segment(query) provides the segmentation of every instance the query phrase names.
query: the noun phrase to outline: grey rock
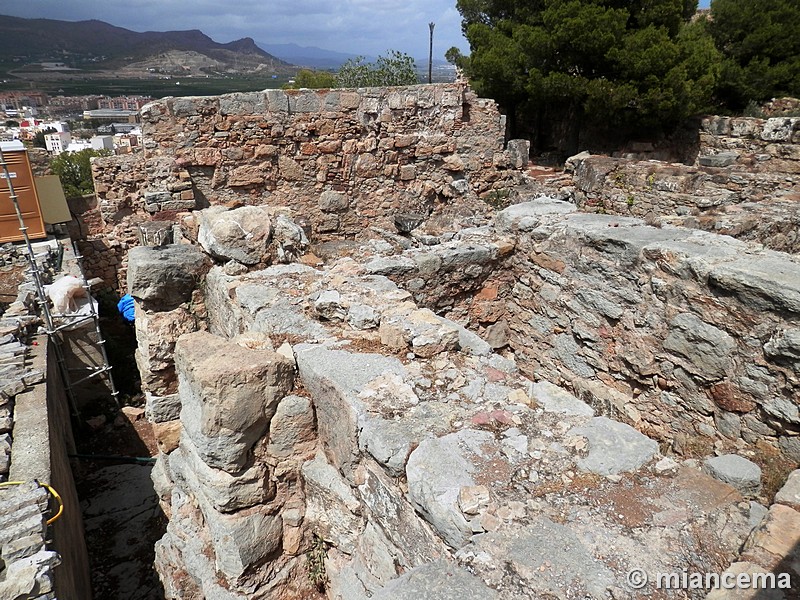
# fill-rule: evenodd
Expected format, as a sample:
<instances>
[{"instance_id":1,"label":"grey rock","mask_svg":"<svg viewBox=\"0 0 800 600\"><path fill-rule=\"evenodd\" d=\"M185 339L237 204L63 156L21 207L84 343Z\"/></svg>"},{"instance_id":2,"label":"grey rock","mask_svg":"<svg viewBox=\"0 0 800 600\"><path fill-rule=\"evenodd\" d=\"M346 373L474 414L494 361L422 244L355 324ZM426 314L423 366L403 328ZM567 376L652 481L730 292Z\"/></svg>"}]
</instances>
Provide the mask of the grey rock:
<instances>
[{"instance_id":1,"label":"grey rock","mask_svg":"<svg viewBox=\"0 0 800 600\"><path fill-rule=\"evenodd\" d=\"M779 446L784 453L794 461L800 462L800 438L793 436L780 436L778 442Z\"/></svg>"},{"instance_id":2,"label":"grey rock","mask_svg":"<svg viewBox=\"0 0 800 600\"><path fill-rule=\"evenodd\" d=\"M314 412L310 399L293 395L289 395L282 399L279 403L275 414L270 422L267 451L272 457L285 458L291 456L299 445L314 440L315 426Z\"/></svg>"},{"instance_id":3,"label":"grey rock","mask_svg":"<svg viewBox=\"0 0 800 600\"><path fill-rule=\"evenodd\" d=\"M572 213L578 210L574 204L543 196L535 200L513 205L499 212L495 218L495 226L500 232L511 233L516 231L521 232L529 231L538 227L547 216Z\"/></svg>"},{"instance_id":4,"label":"grey rock","mask_svg":"<svg viewBox=\"0 0 800 600\"><path fill-rule=\"evenodd\" d=\"M800 128L800 118L781 117L767 119L761 134L761 138L766 141L770 141L789 142L792 138L792 134L796 129Z\"/></svg>"},{"instance_id":5,"label":"grey rock","mask_svg":"<svg viewBox=\"0 0 800 600\"><path fill-rule=\"evenodd\" d=\"M176 344L175 357L182 406L181 417L184 433L192 440L200 456L209 466L235 473L242 469L252 446L265 432L279 402L292 388L294 377L294 365L291 360L279 354L265 350L252 350L205 332L199 332L181 336Z\"/></svg>"},{"instance_id":6,"label":"grey rock","mask_svg":"<svg viewBox=\"0 0 800 600\"><path fill-rule=\"evenodd\" d=\"M717 154L698 157L698 162L701 166L722 168L734 164L738 158L738 154L734 152L722 152Z\"/></svg>"},{"instance_id":7,"label":"grey rock","mask_svg":"<svg viewBox=\"0 0 800 600\"><path fill-rule=\"evenodd\" d=\"M501 320L487 327L485 335L487 344L493 349L500 349L508 345L511 332L507 322L505 320Z\"/></svg>"},{"instance_id":8,"label":"grey rock","mask_svg":"<svg viewBox=\"0 0 800 600\"><path fill-rule=\"evenodd\" d=\"M351 554L354 550L357 539L363 529L363 523L360 514L360 503L353 490L336 468L328 463L322 454L318 454L313 460L305 462L301 469L306 495L306 507L305 520L327 540L331 540L341 551Z\"/></svg>"},{"instance_id":9,"label":"grey rock","mask_svg":"<svg viewBox=\"0 0 800 600\"><path fill-rule=\"evenodd\" d=\"M202 512L210 531L216 560L216 568L230 580L236 581L249 569L280 548L282 533L282 521L280 516L267 514L264 510L254 512L250 511L227 514L218 512L210 506L201 504Z\"/></svg>"},{"instance_id":10,"label":"grey rock","mask_svg":"<svg viewBox=\"0 0 800 600\"><path fill-rule=\"evenodd\" d=\"M404 377L407 371L396 358L373 354L360 354L313 345L301 344L294 347L300 378L315 399L316 418L320 441L328 450L335 466L348 474L358 455L358 433L360 419L365 413L364 404L356 397L369 382L385 374L391 373Z\"/></svg>"},{"instance_id":11,"label":"grey rock","mask_svg":"<svg viewBox=\"0 0 800 600\"><path fill-rule=\"evenodd\" d=\"M168 469L174 481L183 489L190 492L195 496L201 496L217 511L224 513L234 512L260 504L269 499L271 492L266 465L259 463L233 474L208 466L201 458L191 440L183 438L178 448L167 456Z\"/></svg>"},{"instance_id":12,"label":"grey rock","mask_svg":"<svg viewBox=\"0 0 800 600\"><path fill-rule=\"evenodd\" d=\"M314 303L314 309L317 314L324 319L331 320L343 320L347 317L348 309L343 302L340 294L335 290L326 290L319 294Z\"/></svg>"},{"instance_id":13,"label":"grey rock","mask_svg":"<svg viewBox=\"0 0 800 600\"><path fill-rule=\"evenodd\" d=\"M709 274L709 283L722 289L736 294L745 305L762 310L785 310L795 313L800 313L800 271L796 263L775 253L768 256L755 256L743 258L713 267Z\"/></svg>"},{"instance_id":14,"label":"grey rock","mask_svg":"<svg viewBox=\"0 0 800 600\"><path fill-rule=\"evenodd\" d=\"M786 505L796 509L800 509L800 470L794 470L789 475L785 483L777 493L774 500L777 503Z\"/></svg>"},{"instance_id":15,"label":"grey rock","mask_svg":"<svg viewBox=\"0 0 800 600\"><path fill-rule=\"evenodd\" d=\"M309 247L309 242L302 227L284 215L278 215L274 222L273 235L272 237L276 260L281 263L287 263L295 261L307 251Z\"/></svg>"},{"instance_id":16,"label":"grey rock","mask_svg":"<svg viewBox=\"0 0 800 600\"><path fill-rule=\"evenodd\" d=\"M458 507L458 497L461 487L476 485L473 475L475 467L472 461L477 456L484 456L491 449L498 450L497 441L490 432L465 429L440 438L423 440L409 458L406 468L409 500L451 547L458 548L465 544L472 534L472 529Z\"/></svg>"},{"instance_id":17,"label":"grey rock","mask_svg":"<svg viewBox=\"0 0 800 600\"><path fill-rule=\"evenodd\" d=\"M753 529L759 526L768 513L768 509L764 506L754 501L750 501L749 506L749 514L748 525Z\"/></svg>"},{"instance_id":18,"label":"grey rock","mask_svg":"<svg viewBox=\"0 0 800 600\"><path fill-rule=\"evenodd\" d=\"M377 328L379 326L381 317L379 312L370 306L358 303L353 303L349 308L347 314L347 321L355 330L364 330Z\"/></svg>"},{"instance_id":19,"label":"grey rock","mask_svg":"<svg viewBox=\"0 0 800 600\"><path fill-rule=\"evenodd\" d=\"M587 424L570 429L569 435L580 435L587 438L589 445L588 456L576 460L580 469L605 476L635 471L659 454L658 443L628 425L614 421L605 417L594 417Z\"/></svg>"},{"instance_id":20,"label":"grey rock","mask_svg":"<svg viewBox=\"0 0 800 600\"><path fill-rule=\"evenodd\" d=\"M590 406L565 390L547 381L541 381L532 385L530 391L530 395L545 411L572 416L594 417L595 412Z\"/></svg>"},{"instance_id":21,"label":"grey rock","mask_svg":"<svg viewBox=\"0 0 800 600\"><path fill-rule=\"evenodd\" d=\"M348 209L350 201L346 195L341 193L329 190L322 193L320 196L318 203L320 209L324 212L340 212Z\"/></svg>"},{"instance_id":22,"label":"grey rock","mask_svg":"<svg viewBox=\"0 0 800 600\"><path fill-rule=\"evenodd\" d=\"M512 168L519 169L525 168L528 164L530 159L530 141L522 139L513 139L508 141L506 148Z\"/></svg>"},{"instance_id":23,"label":"grey rock","mask_svg":"<svg viewBox=\"0 0 800 600\"><path fill-rule=\"evenodd\" d=\"M379 526L395 547L404 564L416 566L434 561L448 554L447 548L424 521L420 519L403 494L381 468L368 462L364 468L364 481L358 488L359 497L368 511L369 521Z\"/></svg>"},{"instance_id":24,"label":"grey rock","mask_svg":"<svg viewBox=\"0 0 800 600\"><path fill-rule=\"evenodd\" d=\"M147 419L151 422L158 423L171 421L179 418L181 407L180 396L177 394L172 394L165 396L157 396L149 392L145 392L145 414Z\"/></svg>"},{"instance_id":25,"label":"grey rock","mask_svg":"<svg viewBox=\"0 0 800 600\"><path fill-rule=\"evenodd\" d=\"M546 518L539 518L522 530L509 533L500 531L480 536L476 543L478 549L492 554L494 559L507 565L524 582L524 586L532 598L591 598L599 600L607 598L607 588L614 583L614 575L608 568L595 558L579 537L569 527L553 522Z\"/></svg>"},{"instance_id":26,"label":"grey rock","mask_svg":"<svg viewBox=\"0 0 800 600\"><path fill-rule=\"evenodd\" d=\"M796 363L800 361L800 329L794 328L785 328L775 332L770 339L764 346L765 354L770 357L777 358L784 358Z\"/></svg>"},{"instance_id":27,"label":"grey rock","mask_svg":"<svg viewBox=\"0 0 800 600\"><path fill-rule=\"evenodd\" d=\"M452 321L442 318L445 321L456 326L458 330L458 344L461 351L474 356L489 356L492 352L492 346L486 341L482 339L479 335Z\"/></svg>"},{"instance_id":28,"label":"grey rock","mask_svg":"<svg viewBox=\"0 0 800 600\"><path fill-rule=\"evenodd\" d=\"M129 294L144 302L148 308L168 310L190 300L192 292L196 289L211 266L211 261L200 249L194 246L181 244L158 247L135 247L128 252L128 268L127 281Z\"/></svg>"},{"instance_id":29,"label":"grey rock","mask_svg":"<svg viewBox=\"0 0 800 600\"><path fill-rule=\"evenodd\" d=\"M359 445L363 451L367 452L393 476L398 477L403 475L408 457L418 441L418 437L412 429L404 423L377 418L363 419L359 439Z\"/></svg>"},{"instance_id":30,"label":"grey rock","mask_svg":"<svg viewBox=\"0 0 800 600\"><path fill-rule=\"evenodd\" d=\"M443 562L437 562L414 568L388 584L380 591L373 595L373 600L492 600L498 598L497 592L488 587L478 578L457 566Z\"/></svg>"},{"instance_id":31,"label":"grey rock","mask_svg":"<svg viewBox=\"0 0 800 600\"><path fill-rule=\"evenodd\" d=\"M586 289L576 290L576 296L590 308L611 319L615 320L619 320L624 313L624 309L620 304L609 299L601 293L594 290Z\"/></svg>"},{"instance_id":32,"label":"grey rock","mask_svg":"<svg viewBox=\"0 0 800 600\"><path fill-rule=\"evenodd\" d=\"M221 207L214 207L200 211L198 215L199 220L198 241L207 252L216 258L223 260L234 260L245 265L252 265L267 261L272 233L272 222L266 209L262 207L245 206L231 210L226 210Z\"/></svg>"},{"instance_id":33,"label":"grey rock","mask_svg":"<svg viewBox=\"0 0 800 600\"><path fill-rule=\"evenodd\" d=\"M267 110L267 101L263 92L242 92L236 93L226 94L219 97L219 111L221 115L263 115Z\"/></svg>"},{"instance_id":34,"label":"grey rock","mask_svg":"<svg viewBox=\"0 0 800 600\"><path fill-rule=\"evenodd\" d=\"M705 379L713 381L723 378L727 373L730 366L730 357L736 346L734 339L727 333L720 329L703 321L693 314L689 313L682 313L673 318L670 322L670 331L663 344L664 348L686 359L684 366L690 372Z\"/></svg>"},{"instance_id":35,"label":"grey rock","mask_svg":"<svg viewBox=\"0 0 800 600\"><path fill-rule=\"evenodd\" d=\"M417 270L417 264L413 259L403 256L393 256L391 257L379 257L371 260L363 266L368 274L390 276L404 275Z\"/></svg>"},{"instance_id":36,"label":"grey rock","mask_svg":"<svg viewBox=\"0 0 800 600\"><path fill-rule=\"evenodd\" d=\"M704 471L713 477L733 486L745 496L756 496L761 490L761 470L758 465L738 455L729 454L710 458L706 460L703 467Z\"/></svg>"}]
</instances>

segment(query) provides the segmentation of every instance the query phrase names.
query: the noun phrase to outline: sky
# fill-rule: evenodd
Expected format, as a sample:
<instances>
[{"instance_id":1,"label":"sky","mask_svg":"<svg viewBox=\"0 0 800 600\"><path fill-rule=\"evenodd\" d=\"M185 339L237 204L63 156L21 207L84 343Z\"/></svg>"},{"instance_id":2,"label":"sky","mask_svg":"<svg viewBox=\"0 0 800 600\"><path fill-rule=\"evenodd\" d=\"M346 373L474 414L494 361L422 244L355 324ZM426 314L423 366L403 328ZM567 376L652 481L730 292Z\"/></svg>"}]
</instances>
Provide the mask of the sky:
<instances>
[{"instance_id":1,"label":"sky","mask_svg":"<svg viewBox=\"0 0 800 600\"><path fill-rule=\"evenodd\" d=\"M41 0L0 0L0 14L31 18L46 18L74 21L96 19L136 31L158 31L199 29L216 41L224 43L249 36L258 42L272 44L295 43L301 46L313 46L340 52L377 56L391 49L407 53L418 58L428 57L429 22L434 22L434 57L442 60L449 47L456 46L468 54L469 47L460 30L461 18L455 7L455 0L190 0ZM700 8L707 8L711 0L700 0Z\"/></svg>"},{"instance_id":2,"label":"sky","mask_svg":"<svg viewBox=\"0 0 800 600\"><path fill-rule=\"evenodd\" d=\"M159 31L199 29L216 41L225 43L248 36L259 42L272 44L295 43L301 46L314 46L334 51L377 56L391 49L407 53L417 57L428 57L429 22L434 22L434 57L442 60L449 47L456 46L466 53L469 47L460 30L461 18L455 7L455 0L190 0L32 0L0 0L0 14L29 18L45 18L73 21L95 19L136 31Z\"/></svg>"}]
</instances>

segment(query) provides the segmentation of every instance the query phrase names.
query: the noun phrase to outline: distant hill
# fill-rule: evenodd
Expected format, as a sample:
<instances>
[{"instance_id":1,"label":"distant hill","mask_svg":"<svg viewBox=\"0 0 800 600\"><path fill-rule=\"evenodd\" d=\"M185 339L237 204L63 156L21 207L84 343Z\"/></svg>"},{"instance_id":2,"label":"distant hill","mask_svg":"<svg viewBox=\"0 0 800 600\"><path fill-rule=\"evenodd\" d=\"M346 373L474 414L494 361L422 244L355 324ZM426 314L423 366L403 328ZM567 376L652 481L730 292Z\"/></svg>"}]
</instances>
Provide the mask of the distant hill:
<instances>
[{"instance_id":1,"label":"distant hill","mask_svg":"<svg viewBox=\"0 0 800 600\"><path fill-rule=\"evenodd\" d=\"M354 59L358 55L327 50L317 47L300 46L294 43L286 44L273 44L258 42L259 46L271 54L295 65L320 69L337 69L349 59ZM371 56L367 60L375 60Z\"/></svg>"},{"instance_id":2,"label":"distant hill","mask_svg":"<svg viewBox=\"0 0 800 600\"><path fill-rule=\"evenodd\" d=\"M216 42L199 30L159 32L136 32L95 20L74 22L45 19L26 19L0 15L0 56L6 64L13 60L15 72L39 71L43 62L48 71L58 70L52 63L62 64L66 69L95 70L143 70L150 73L167 72L178 67L182 74L263 73L288 73L294 70L292 66L259 48L250 37L224 44ZM188 64L176 66L176 59L188 59Z\"/></svg>"}]
</instances>

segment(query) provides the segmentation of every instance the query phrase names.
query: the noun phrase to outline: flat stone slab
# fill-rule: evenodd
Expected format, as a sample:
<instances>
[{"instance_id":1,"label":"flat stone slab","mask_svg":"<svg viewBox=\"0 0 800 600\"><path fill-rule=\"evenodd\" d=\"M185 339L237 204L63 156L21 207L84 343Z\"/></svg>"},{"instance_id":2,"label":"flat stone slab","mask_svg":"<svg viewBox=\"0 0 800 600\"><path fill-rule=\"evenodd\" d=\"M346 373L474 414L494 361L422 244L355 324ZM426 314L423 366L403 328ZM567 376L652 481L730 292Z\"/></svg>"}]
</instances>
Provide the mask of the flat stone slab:
<instances>
[{"instance_id":1,"label":"flat stone slab","mask_svg":"<svg viewBox=\"0 0 800 600\"><path fill-rule=\"evenodd\" d=\"M584 458L578 458L576 462L582 470L605 476L635 471L657 455L659 451L657 443L628 425L614 421L605 417L595 417L585 425L571 429L567 435L587 437L589 444L589 454Z\"/></svg>"},{"instance_id":2,"label":"flat stone slab","mask_svg":"<svg viewBox=\"0 0 800 600\"><path fill-rule=\"evenodd\" d=\"M492 600L498 598L497 593L486 585L478 578L464 570L440 561L415 568L389 583L381 590L373 596L373 600Z\"/></svg>"},{"instance_id":3,"label":"flat stone slab","mask_svg":"<svg viewBox=\"0 0 800 600\"><path fill-rule=\"evenodd\" d=\"M406 468L410 501L426 518L449 545L458 548L467 542L472 534L472 528L460 510L458 500L461 488L477 485L473 475L479 470L475 463L493 449L497 449L497 443L493 434L486 431L462 430L436 439L425 440L411 453Z\"/></svg>"},{"instance_id":4,"label":"flat stone slab","mask_svg":"<svg viewBox=\"0 0 800 600\"><path fill-rule=\"evenodd\" d=\"M565 390L547 381L540 381L531 386L531 396L545 411L572 416L579 416L594 417L595 411L590 406Z\"/></svg>"},{"instance_id":5,"label":"flat stone slab","mask_svg":"<svg viewBox=\"0 0 800 600\"><path fill-rule=\"evenodd\" d=\"M495 219L495 225L498 230L503 232L520 231L528 231L539 226L543 216L565 214L576 212L577 208L574 204L544 196L535 200L513 205L498 213Z\"/></svg>"},{"instance_id":6,"label":"flat stone slab","mask_svg":"<svg viewBox=\"0 0 800 600\"><path fill-rule=\"evenodd\" d=\"M729 454L715 457L706 460L703 468L710 475L734 487L744 495L757 495L761 489L761 470L758 465L738 455Z\"/></svg>"}]
</instances>

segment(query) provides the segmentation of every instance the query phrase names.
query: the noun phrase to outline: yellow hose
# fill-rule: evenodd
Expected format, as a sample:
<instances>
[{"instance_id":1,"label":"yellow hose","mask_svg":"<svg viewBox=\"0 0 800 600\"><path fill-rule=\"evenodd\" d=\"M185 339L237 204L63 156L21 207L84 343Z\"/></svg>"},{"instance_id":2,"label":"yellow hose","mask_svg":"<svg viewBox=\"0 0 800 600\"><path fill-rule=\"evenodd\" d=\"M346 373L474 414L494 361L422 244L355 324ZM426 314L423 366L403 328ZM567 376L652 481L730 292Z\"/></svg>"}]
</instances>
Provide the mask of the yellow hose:
<instances>
[{"instance_id":1,"label":"yellow hose","mask_svg":"<svg viewBox=\"0 0 800 600\"><path fill-rule=\"evenodd\" d=\"M46 521L47 526L53 523L63 514L64 507L62 498L56 490L48 484L41 483L35 480L34 482L47 490L59 504L59 508L55 515ZM15 485L21 485L27 483L23 481L9 481L7 482L0 482L0 487Z\"/></svg>"}]
</instances>

